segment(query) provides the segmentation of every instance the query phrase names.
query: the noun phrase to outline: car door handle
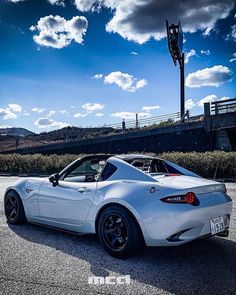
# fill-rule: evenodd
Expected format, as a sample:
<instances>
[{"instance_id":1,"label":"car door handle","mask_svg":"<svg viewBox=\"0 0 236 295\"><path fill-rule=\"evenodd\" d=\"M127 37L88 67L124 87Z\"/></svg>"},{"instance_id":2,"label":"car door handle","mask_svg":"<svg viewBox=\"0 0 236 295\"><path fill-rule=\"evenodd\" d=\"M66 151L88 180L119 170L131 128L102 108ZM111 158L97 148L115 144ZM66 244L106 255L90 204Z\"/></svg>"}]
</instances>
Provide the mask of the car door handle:
<instances>
[{"instance_id":1,"label":"car door handle","mask_svg":"<svg viewBox=\"0 0 236 295\"><path fill-rule=\"evenodd\" d=\"M81 193L87 193L91 191L91 190L86 187L82 187L77 190Z\"/></svg>"}]
</instances>

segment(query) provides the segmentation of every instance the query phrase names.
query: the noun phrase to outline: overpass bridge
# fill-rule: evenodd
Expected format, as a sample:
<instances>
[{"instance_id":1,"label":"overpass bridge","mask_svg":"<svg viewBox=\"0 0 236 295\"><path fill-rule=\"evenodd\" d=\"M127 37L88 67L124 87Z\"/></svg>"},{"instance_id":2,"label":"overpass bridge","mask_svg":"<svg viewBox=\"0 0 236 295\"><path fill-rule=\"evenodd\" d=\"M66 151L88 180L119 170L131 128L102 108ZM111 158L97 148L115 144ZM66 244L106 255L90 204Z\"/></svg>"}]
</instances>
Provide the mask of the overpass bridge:
<instances>
[{"instance_id":1,"label":"overpass bridge","mask_svg":"<svg viewBox=\"0 0 236 295\"><path fill-rule=\"evenodd\" d=\"M85 153L115 153L140 152L152 152L159 153L171 151L180 151L184 152L195 151L199 152L215 150L222 150L227 151L236 150L236 99L229 99L231 100L220 101L204 104L204 114L200 116L186 118L185 120L172 119L172 125L160 127L163 124L147 126L136 126L138 129L129 129L118 134L94 138L61 143L57 144L52 144L1 151L0 153L41 154L63 154L70 153L74 154ZM122 124L116 127L121 128Z\"/></svg>"}]
</instances>

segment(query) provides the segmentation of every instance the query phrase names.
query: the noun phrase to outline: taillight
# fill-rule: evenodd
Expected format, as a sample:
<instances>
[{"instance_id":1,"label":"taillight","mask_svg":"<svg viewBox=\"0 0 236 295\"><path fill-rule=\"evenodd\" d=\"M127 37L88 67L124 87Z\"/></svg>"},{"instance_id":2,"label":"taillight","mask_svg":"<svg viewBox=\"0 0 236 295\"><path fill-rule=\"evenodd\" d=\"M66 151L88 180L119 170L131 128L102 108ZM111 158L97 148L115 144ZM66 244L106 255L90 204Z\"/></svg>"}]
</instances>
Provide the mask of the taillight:
<instances>
[{"instance_id":1,"label":"taillight","mask_svg":"<svg viewBox=\"0 0 236 295\"><path fill-rule=\"evenodd\" d=\"M197 197L196 197L195 193L191 192L190 192L186 194L185 197L186 201L188 204L192 204L196 202Z\"/></svg>"},{"instance_id":2,"label":"taillight","mask_svg":"<svg viewBox=\"0 0 236 295\"><path fill-rule=\"evenodd\" d=\"M198 205L199 203L198 199L195 194L196 193L190 192L189 192L184 195L170 196L162 198L161 201L165 203L176 203L185 204Z\"/></svg>"}]
</instances>

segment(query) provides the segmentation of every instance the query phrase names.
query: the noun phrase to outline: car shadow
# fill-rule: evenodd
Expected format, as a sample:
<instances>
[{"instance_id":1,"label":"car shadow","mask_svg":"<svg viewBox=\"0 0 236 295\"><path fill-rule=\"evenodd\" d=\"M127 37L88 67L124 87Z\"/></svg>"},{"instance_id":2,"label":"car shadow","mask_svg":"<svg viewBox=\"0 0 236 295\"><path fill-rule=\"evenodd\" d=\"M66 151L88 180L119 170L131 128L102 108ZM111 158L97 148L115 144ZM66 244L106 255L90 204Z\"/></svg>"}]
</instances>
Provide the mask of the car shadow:
<instances>
[{"instance_id":1,"label":"car shadow","mask_svg":"<svg viewBox=\"0 0 236 295\"><path fill-rule=\"evenodd\" d=\"M35 225L27 224L15 226L9 224L9 227L18 235L25 240L54 248L74 257L87 261L90 265L91 272L96 276L109 276L109 271L124 275L130 275L131 279L172 293L179 294L235 294L236 290L236 243L231 240L223 238L215 237L208 239L196 241L188 244L176 247L164 247L146 248L143 252L136 256L126 259L117 259L110 256L102 249L95 235L75 235Z\"/></svg>"}]
</instances>

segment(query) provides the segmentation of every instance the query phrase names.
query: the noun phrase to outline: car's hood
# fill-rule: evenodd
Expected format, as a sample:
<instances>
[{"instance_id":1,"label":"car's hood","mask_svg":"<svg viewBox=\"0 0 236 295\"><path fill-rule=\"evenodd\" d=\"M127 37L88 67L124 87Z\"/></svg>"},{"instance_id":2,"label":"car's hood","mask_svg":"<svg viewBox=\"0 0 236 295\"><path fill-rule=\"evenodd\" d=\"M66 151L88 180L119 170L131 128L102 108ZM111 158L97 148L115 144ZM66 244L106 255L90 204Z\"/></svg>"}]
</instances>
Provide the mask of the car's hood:
<instances>
[{"instance_id":1,"label":"car's hood","mask_svg":"<svg viewBox=\"0 0 236 295\"><path fill-rule=\"evenodd\" d=\"M178 190L190 190L190 189L196 193L204 193L216 191L224 191L226 186L222 183L198 177L187 176L183 175L173 176L166 176L162 175L160 176L153 176L154 179L159 181L160 184L164 186L168 186L170 188Z\"/></svg>"}]
</instances>

